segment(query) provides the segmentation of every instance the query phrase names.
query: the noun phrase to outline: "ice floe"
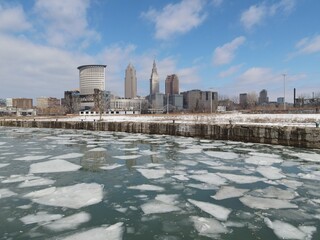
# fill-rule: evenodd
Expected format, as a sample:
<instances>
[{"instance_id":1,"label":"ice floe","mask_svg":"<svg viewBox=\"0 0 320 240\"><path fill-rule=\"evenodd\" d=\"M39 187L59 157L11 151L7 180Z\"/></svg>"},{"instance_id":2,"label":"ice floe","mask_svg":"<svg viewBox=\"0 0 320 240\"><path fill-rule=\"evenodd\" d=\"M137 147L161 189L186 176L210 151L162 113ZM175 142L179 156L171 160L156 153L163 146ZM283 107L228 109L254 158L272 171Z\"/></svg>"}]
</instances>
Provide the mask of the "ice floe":
<instances>
[{"instance_id":1,"label":"ice floe","mask_svg":"<svg viewBox=\"0 0 320 240\"><path fill-rule=\"evenodd\" d=\"M320 162L320 154L312 153L293 153L295 154L290 154L291 156L295 156L301 159L301 160L313 162Z\"/></svg>"},{"instance_id":2,"label":"ice floe","mask_svg":"<svg viewBox=\"0 0 320 240\"><path fill-rule=\"evenodd\" d=\"M149 150L140 150L139 153L143 155L155 155L160 153L158 152L157 152Z\"/></svg>"},{"instance_id":3,"label":"ice floe","mask_svg":"<svg viewBox=\"0 0 320 240\"><path fill-rule=\"evenodd\" d=\"M101 202L103 197L103 186L99 184L93 183L83 183L64 187L53 187L32 192L23 196L26 198L30 198L34 202L45 205L54 206L64 207L76 209L83 208L81 207L92 205Z\"/></svg>"},{"instance_id":4,"label":"ice floe","mask_svg":"<svg viewBox=\"0 0 320 240\"><path fill-rule=\"evenodd\" d=\"M172 175L171 177L180 181L188 181L189 179L187 176L183 175Z\"/></svg>"},{"instance_id":5,"label":"ice floe","mask_svg":"<svg viewBox=\"0 0 320 240\"><path fill-rule=\"evenodd\" d=\"M320 181L320 171L313 171L309 173L298 173L298 176L303 179L313 180L318 181Z\"/></svg>"},{"instance_id":6,"label":"ice floe","mask_svg":"<svg viewBox=\"0 0 320 240\"><path fill-rule=\"evenodd\" d=\"M282 159L278 158L273 158L265 156L252 156L246 159L245 160L246 163L249 164L259 165L270 166L276 163L282 163L283 161Z\"/></svg>"},{"instance_id":7,"label":"ice floe","mask_svg":"<svg viewBox=\"0 0 320 240\"><path fill-rule=\"evenodd\" d=\"M64 160L60 160L59 159L55 160L51 160L49 161L32 164L30 166L30 173L46 173L63 172L76 171L80 169L81 167L80 165L74 164L70 162Z\"/></svg>"},{"instance_id":8,"label":"ice floe","mask_svg":"<svg viewBox=\"0 0 320 240\"><path fill-rule=\"evenodd\" d=\"M6 198L17 195L17 194L9 190L10 189L2 188L4 189L0 189L0 199L5 198Z\"/></svg>"},{"instance_id":9,"label":"ice floe","mask_svg":"<svg viewBox=\"0 0 320 240\"><path fill-rule=\"evenodd\" d=\"M100 169L105 170L111 170L124 166L123 164L118 164L116 163L114 164L102 166L101 165Z\"/></svg>"},{"instance_id":10,"label":"ice floe","mask_svg":"<svg viewBox=\"0 0 320 240\"><path fill-rule=\"evenodd\" d=\"M46 155L42 156L44 155L38 156L40 155L36 156L38 155L29 155L31 156L27 156L13 159L13 160L26 161L36 161L45 159L51 157L51 155Z\"/></svg>"},{"instance_id":11,"label":"ice floe","mask_svg":"<svg viewBox=\"0 0 320 240\"><path fill-rule=\"evenodd\" d=\"M94 148L89 150L89 152L103 152L108 151L104 148L100 147L96 148Z\"/></svg>"},{"instance_id":12,"label":"ice floe","mask_svg":"<svg viewBox=\"0 0 320 240\"><path fill-rule=\"evenodd\" d=\"M239 184L244 184L253 183L266 180L266 179L254 176L240 175L231 174L223 173L217 173L217 175L218 175L229 180Z\"/></svg>"},{"instance_id":13,"label":"ice floe","mask_svg":"<svg viewBox=\"0 0 320 240\"><path fill-rule=\"evenodd\" d=\"M10 175L10 177L2 181L2 183L13 183L26 181L30 180L39 179L40 177L32 175L34 174L29 174L27 175Z\"/></svg>"},{"instance_id":14,"label":"ice floe","mask_svg":"<svg viewBox=\"0 0 320 240\"><path fill-rule=\"evenodd\" d=\"M187 149L181 150L178 152L185 154L197 154L202 152L202 149L200 148L191 148Z\"/></svg>"},{"instance_id":15,"label":"ice floe","mask_svg":"<svg viewBox=\"0 0 320 240\"><path fill-rule=\"evenodd\" d=\"M37 186L50 185L55 183L57 181L45 178L37 178L39 179L27 180L23 182L18 185L19 188L33 187Z\"/></svg>"},{"instance_id":16,"label":"ice floe","mask_svg":"<svg viewBox=\"0 0 320 240\"><path fill-rule=\"evenodd\" d=\"M281 169L275 167L269 166L260 166L255 170L258 172L263 176L271 180L275 180L287 177L281 173Z\"/></svg>"},{"instance_id":17,"label":"ice floe","mask_svg":"<svg viewBox=\"0 0 320 240\"><path fill-rule=\"evenodd\" d=\"M91 218L90 214L89 214L85 212L80 212L70 216L61 218L50 223L45 225L45 227L53 231L62 231L72 229L76 229L80 225L83 223L88 222Z\"/></svg>"},{"instance_id":18,"label":"ice floe","mask_svg":"<svg viewBox=\"0 0 320 240\"><path fill-rule=\"evenodd\" d=\"M113 158L124 160L129 160L136 159L142 156L140 155L126 155L124 156L113 156Z\"/></svg>"},{"instance_id":19,"label":"ice floe","mask_svg":"<svg viewBox=\"0 0 320 240\"><path fill-rule=\"evenodd\" d=\"M272 229L277 237L281 239L292 239L301 240L310 239L312 238L312 234L316 231L316 228L312 226L299 226L298 228L288 223L282 221L276 220L272 222L270 219L266 218L264 220L267 226Z\"/></svg>"},{"instance_id":20,"label":"ice floe","mask_svg":"<svg viewBox=\"0 0 320 240\"><path fill-rule=\"evenodd\" d=\"M37 223L42 224L50 222L56 220L60 219L64 216L60 214L49 214L46 212L37 212L36 214L32 214L25 216L19 219L25 224L32 224Z\"/></svg>"},{"instance_id":21,"label":"ice floe","mask_svg":"<svg viewBox=\"0 0 320 240\"><path fill-rule=\"evenodd\" d=\"M294 204L293 204L286 200L278 199L265 198L250 196L248 195L241 198L240 199L241 202L245 205L251 208L258 209L264 209L262 210L271 209L281 209L298 208L298 206Z\"/></svg>"},{"instance_id":22,"label":"ice floe","mask_svg":"<svg viewBox=\"0 0 320 240\"><path fill-rule=\"evenodd\" d=\"M161 187L153 185L146 184L142 184L142 185L133 186L129 186L128 189L138 190L143 191L158 191L160 192L166 190L162 187Z\"/></svg>"},{"instance_id":23,"label":"ice floe","mask_svg":"<svg viewBox=\"0 0 320 240\"><path fill-rule=\"evenodd\" d=\"M188 201L199 208L203 211L211 215L217 219L222 221L226 221L227 220L229 215L231 212L231 210L227 208L214 204L206 202L198 201L196 200L188 199Z\"/></svg>"},{"instance_id":24,"label":"ice floe","mask_svg":"<svg viewBox=\"0 0 320 240\"><path fill-rule=\"evenodd\" d=\"M52 159L68 159L79 158L84 156L84 154L80 153L67 153L69 154L65 154L57 156L52 157Z\"/></svg>"},{"instance_id":25,"label":"ice floe","mask_svg":"<svg viewBox=\"0 0 320 240\"><path fill-rule=\"evenodd\" d=\"M220 186L220 185L224 185L226 183L226 179L217 175L218 174L212 173L203 173L205 174L194 175L190 175L189 178L206 183L208 184Z\"/></svg>"},{"instance_id":26,"label":"ice floe","mask_svg":"<svg viewBox=\"0 0 320 240\"><path fill-rule=\"evenodd\" d=\"M202 183L203 184L188 184L185 186L189 187L202 190L217 190L218 188L219 187L215 185Z\"/></svg>"},{"instance_id":27,"label":"ice floe","mask_svg":"<svg viewBox=\"0 0 320 240\"><path fill-rule=\"evenodd\" d=\"M9 165L9 163L5 164L0 164L0 168L3 168Z\"/></svg>"},{"instance_id":28,"label":"ice floe","mask_svg":"<svg viewBox=\"0 0 320 240\"><path fill-rule=\"evenodd\" d=\"M230 160L239 158L239 155L237 153L229 152L212 151L205 151L204 153L209 156L212 157L214 157L226 160Z\"/></svg>"},{"instance_id":29,"label":"ice floe","mask_svg":"<svg viewBox=\"0 0 320 240\"><path fill-rule=\"evenodd\" d=\"M271 186L263 189L257 189L251 192L250 191L250 195L260 197L271 198L284 199L288 200L293 199L299 195L291 189L285 190Z\"/></svg>"},{"instance_id":30,"label":"ice floe","mask_svg":"<svg viewBox=\"0 0 320 240\"><path fill-rule=\"evenodd\" d=\"M237 171L242 169L238 167L229 166L221 165L219 166L211 166L210 168L215 170L228 171Z\"/></svg>"},{"instance_id":31,"label":"ice floe","mask_svg":"<svg viewBox=\"0 0 320 240\"><path fill-rule=\"evenodd\" d=\"M186 160L183 160L179 161L180 164L188 166L196 166L198 163L196 161Z\"/></svg>"},{"instance_id":32,"label":"ice floe","mask_svg":"<svg viewBox=\"0 0 320 240\"><path fill-rule=\"evenodd\" d=\"M168 204L173 204L178 203L177 198L180 196L177 194L158 194L155 198L156 200L161 201Z\"/></svg>"},{"instance_id":33,"label":"ice floe","mask_svg":"<svg viewBox=\"0 0 320 240\"><path fill-rule=\"evenodd\" d=\"M142 205L141 204L141 208L145 215L146 214L150 214L165 213L177 211L178 211L182 210L178 207L171 204L166 203L162 201L157 200L153 200L151 201L146 203Z\"/></svg>"},{"instance_id":34,"label":"ice floe","mask_svg":"<svg viewBox=\"0 0 320 240\"><path fill-rule=\"evenodd\" d=\"M213 196L211 197L217 200L221 200L230 198L239 197L243 196L244 194L245 193L249 191L249 189L242 189L236 188L232 186L222 186L220 190Z\"/></svg>"},{"instance_id":35,"label":"ice floe","mask_svg":"<svg viewBox=\"0 0 320 240\"><path fill-rule=\"evenodd\" d=\"M303 183L295 180L283 179L279 180L277 180L277 183L281 184L290 188L295 189L303 185Z\"/></svg>"},{"instance_id":36,"label":"ice floe","mask_svg":"<svg viewBox=\"0 0 320 240\"><path fill-rule=\"evenodd\" d=\"M212 218L206 218L194 216L190 217L194 224L195 229L196 229L201 236L205 236L211 238L217 239L217 235L227 233L228 231L228 229L222 224L218 221Z\"/></svg>"},{"instance_id":37,"label":"ice floe","mask_svg":"<svg viewBox=\"0 0 320 240\"><path fill-rule=\"evenodd\" d=\"M145 178L150 179L157 179L162 178L166 175L167 171L168 170L162 169L137 169L137 171L141 173Z\"/></svg>"},{"instance_id":38,"label":"ice floe","mask_svg":"<svg viewBox=\"0 0 320 240\"><path fill-rule=\"evenodd\" d=\"M64 240L89 240L87 239L94 240L106 240L104 239L113 240L121 240L123 235L124 229L123 224L124 223L120 222L113 225L106 227L100 227L81 232L62 238Z\"/></svg>"}]
</instances>

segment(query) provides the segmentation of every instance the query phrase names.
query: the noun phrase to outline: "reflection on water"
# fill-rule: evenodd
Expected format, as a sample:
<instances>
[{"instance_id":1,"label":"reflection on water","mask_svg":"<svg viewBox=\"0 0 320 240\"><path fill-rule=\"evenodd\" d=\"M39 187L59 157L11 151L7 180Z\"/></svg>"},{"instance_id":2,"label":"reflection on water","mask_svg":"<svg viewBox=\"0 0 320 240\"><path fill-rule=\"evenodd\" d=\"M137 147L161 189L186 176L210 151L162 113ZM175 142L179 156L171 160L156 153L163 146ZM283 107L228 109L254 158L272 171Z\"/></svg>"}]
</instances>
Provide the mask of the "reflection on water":
<instances>
[{"instance_id":1,"label":"reflection on water","mask_svg":"<svg viewBox=\"0 0 320 240\"><path fill-rule=\"evenodd\" d=\"M40 239L74 237L74 239L104 239L105 235L117 239L249 239L320 239L319 229L320 225L320 152L316 150L296 149L298 148L224 141L216 141L168 136L102 132L43 129L0 128L0 236L4 239ZM30 174L31 170L39 173Z\"/></svg>"}]
</instances>

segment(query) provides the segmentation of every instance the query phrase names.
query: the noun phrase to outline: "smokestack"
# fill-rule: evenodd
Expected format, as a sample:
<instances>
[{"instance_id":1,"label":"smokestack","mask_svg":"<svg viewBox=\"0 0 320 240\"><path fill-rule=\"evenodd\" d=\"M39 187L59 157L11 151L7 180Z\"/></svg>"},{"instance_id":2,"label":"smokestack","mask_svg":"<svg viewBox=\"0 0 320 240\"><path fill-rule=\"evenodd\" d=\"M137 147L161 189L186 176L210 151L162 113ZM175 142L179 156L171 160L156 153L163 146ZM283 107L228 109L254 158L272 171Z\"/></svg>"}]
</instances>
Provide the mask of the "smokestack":
<instances>
[{"instance_id":1,"label":"smokestack","mask_svg":"<svg viewBox=\"0 0 320 240\"><path fill-rule=\"evenodd\" d=\"M296 88L294 88L294 107L296 107Z\"/></svg>"}]
</instances>

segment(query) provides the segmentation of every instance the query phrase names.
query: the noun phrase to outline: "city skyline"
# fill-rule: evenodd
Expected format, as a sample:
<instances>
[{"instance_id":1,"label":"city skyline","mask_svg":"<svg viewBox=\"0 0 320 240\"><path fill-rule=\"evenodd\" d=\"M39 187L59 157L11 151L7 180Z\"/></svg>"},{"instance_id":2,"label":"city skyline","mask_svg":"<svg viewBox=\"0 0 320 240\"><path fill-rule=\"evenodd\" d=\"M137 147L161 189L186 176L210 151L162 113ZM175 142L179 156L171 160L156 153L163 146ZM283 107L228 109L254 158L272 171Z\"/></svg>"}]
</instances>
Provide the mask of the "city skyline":
<instances>
[{"instance_id":1,"label":"city skyline","mask_svg":"<svg viewBox=\"0 0 320 240\"><path fill-rule=\"evenodd\" d=\"M258 92L266 88L271 102L284 95L284 77L286 84L286 101L293 102L293 88L297 88L297 95L304 93L320 92L320 73L319 69L320 51L320 34L318 30L320 2L313 0L307 1L288 0L252 1L201 0L159 1L141 0L138 4L128 0L92 1L88 0L54 1L35 0L25 1L19 0L11 1L5 0L0 2L0 98L17 97L28 97L35 98L43 96L62 97L64 91L78 88L78 75L77 66L92 64L106 64L106 89L124 97L123 72L130 61L136 67L138 83L138 95L146 97L149 93L149 81L153 58L157 61L160 86L160 92L164 92L166 76L175 73L180 77L180 91L195 89L218 91L220 95L237 96L245 92Z\"/></svg>"}]
</instances>

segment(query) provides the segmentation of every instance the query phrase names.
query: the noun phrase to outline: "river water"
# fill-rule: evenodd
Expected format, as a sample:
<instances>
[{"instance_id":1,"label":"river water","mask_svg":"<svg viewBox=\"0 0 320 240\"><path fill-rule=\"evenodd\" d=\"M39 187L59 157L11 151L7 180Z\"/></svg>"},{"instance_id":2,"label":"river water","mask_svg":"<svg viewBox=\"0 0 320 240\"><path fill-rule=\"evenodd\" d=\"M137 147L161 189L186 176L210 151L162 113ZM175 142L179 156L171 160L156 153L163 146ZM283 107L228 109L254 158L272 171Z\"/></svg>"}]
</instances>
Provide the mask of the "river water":
<instances>
[{"instance_id":1,"label":"river water","mask_svg":"<svg viewBox=\"0 0 320 240\"><path fill-rule=\"evenodd\" d=\"M320 239L320 154L319 150L310 150L279 146L235 142L206 140L170 136L46 129L0 128L0 239L145 239L166 240L191 239Z\"/></svg>"}]
</instances>

